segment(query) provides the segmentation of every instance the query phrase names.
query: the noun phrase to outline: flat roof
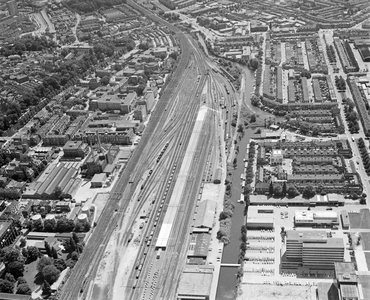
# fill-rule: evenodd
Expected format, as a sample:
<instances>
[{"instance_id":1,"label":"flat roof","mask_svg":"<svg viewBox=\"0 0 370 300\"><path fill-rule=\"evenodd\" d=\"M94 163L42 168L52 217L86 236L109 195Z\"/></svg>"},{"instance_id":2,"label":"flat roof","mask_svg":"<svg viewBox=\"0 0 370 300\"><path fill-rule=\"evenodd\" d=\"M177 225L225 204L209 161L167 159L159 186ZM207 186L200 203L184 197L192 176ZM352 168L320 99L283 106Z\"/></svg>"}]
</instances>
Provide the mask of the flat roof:
<instances>
[{"instance_id":1,"label":"flat roof","mask_svg":"<svg viewBox=\"0 0 370 300\"><path fill-rule=\"evenodd\" d=\"M106 174L104 173L98 173L100 174L95 174L91 180L91 182L102 182L106 180Z\"/></svg>"},{"instance_id":2,"label":"flat roof","mask_svg":"<svg viewBox=\"0 0 370 300\"><path fill-rule=\"evenodd\" d=\"M194 266L191 268L187 267L183 272L181 276L178 291L179 296L183 295L188 296L198 296L209 297L211 289L213 274L213 269L206 266Z\"/></svg>"},{"instance_id":3,"label":"flat roof","mask_svg":"<svg viewBox=\"0 0 370 300\"><path fill-rule=\"evenodd\" d=\"M326 231L322 230L287 230L286 233L286 238L289 239L300 239L304 240L313 239L311 240L318 239L327 239L327 235Z\"/></svg>"}]
</instances>

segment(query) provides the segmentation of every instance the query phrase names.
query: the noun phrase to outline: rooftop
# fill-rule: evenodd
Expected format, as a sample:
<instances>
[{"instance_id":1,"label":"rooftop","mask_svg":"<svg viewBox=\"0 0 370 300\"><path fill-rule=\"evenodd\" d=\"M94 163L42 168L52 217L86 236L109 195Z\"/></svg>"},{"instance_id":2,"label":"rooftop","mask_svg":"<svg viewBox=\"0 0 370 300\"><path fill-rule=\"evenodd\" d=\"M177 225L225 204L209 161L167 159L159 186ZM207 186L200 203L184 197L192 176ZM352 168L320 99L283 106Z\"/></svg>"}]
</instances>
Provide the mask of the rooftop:
<instances>
[{"instance_id":1,"label":"rooftop","mask_svg":"<svg viewBox=\"0 0 370 300\"><path fill-rule=\"evenodd\" d=\"M212 266L196 266L186 267L181 276L178 291L178 295L197 296L209 296L212 282L213 275L213 271L214 267Z\"/></svg>"}]
</instances>

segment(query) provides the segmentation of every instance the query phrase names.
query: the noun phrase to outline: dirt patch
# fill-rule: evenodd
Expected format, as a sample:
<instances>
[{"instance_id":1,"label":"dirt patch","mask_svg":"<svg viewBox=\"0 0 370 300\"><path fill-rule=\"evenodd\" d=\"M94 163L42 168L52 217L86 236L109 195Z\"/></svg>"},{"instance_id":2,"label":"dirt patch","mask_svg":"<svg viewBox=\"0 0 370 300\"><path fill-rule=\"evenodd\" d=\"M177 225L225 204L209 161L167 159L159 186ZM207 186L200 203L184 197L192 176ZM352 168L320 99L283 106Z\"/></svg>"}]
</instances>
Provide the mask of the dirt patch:
<instances>
[{"instance_id":1,"label":"dirt patch","mask_svg":"<svg viewBox=\"0 0 370 300\"><path fill-rule=\"evenodd\" d=\"M237 299L240 300L254 299L263 300L272 300L270 299L279 300L312 300L312 294L311 290L316 288L309 286L278 286L272 285L250 284L244 284L240 286L241 294Z\"/></svg>"},{"instance_id":2,"label":"dirt patch","mask_svg":"<svg viewBox=\"0 0 370 300\"><path fill-rule=\"evenodd\" d=\"M106 204L109 197L109 193L100 193L96 195L92 202L93 205L95 205L95 211L96 217L95 215L95 220L98 221L103 210Z\"/></svg>"}]
</instances>

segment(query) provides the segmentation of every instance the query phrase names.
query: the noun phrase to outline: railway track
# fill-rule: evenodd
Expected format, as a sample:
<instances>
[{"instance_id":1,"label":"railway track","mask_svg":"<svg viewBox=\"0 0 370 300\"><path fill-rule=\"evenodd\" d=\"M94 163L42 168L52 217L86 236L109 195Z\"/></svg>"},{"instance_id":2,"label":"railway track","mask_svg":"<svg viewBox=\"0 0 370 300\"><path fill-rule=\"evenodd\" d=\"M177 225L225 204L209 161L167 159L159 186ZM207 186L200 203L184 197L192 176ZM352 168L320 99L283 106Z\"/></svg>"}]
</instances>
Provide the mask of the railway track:
<instances>
[{"instance_id":1,"label":"railway track","mask_svg":"<svg viewBox=\"0 0 370 300\"><path fill-rule=\"evenodd\" d=\"M185 37L180 35L180 41L182 53L177 67L172 75L172 79L165 90L149 123L147 128L144 133L140 145L135 150L122 175L113 188L112 193L107 204L102 211L101 216L96 227L95 227L89 242L85 248L79 260L76 264L61 292L60 299L67 300L74 300L86 297L86 290L92 280L97 268L97 264L91 265L92 261L99 262L104 251L102 250L106 246L118 220L119 215L115 212L119 209L124 212L133 190L133 188L126 189L127 183L143 153L144 147L152 137L157 137L156 130L161 120L162 125L165 119L160 117L171 98L172 94L178 85L184 70L186 67L190 58L190 48ZM145 167L141 166L136 170L136 174L142 174ZM178 32L177 28L171 25L173 31ZM158 22L163 20L156 18ZM95 249L99 247L98 251Z\"/></svg>"}]
</instances>

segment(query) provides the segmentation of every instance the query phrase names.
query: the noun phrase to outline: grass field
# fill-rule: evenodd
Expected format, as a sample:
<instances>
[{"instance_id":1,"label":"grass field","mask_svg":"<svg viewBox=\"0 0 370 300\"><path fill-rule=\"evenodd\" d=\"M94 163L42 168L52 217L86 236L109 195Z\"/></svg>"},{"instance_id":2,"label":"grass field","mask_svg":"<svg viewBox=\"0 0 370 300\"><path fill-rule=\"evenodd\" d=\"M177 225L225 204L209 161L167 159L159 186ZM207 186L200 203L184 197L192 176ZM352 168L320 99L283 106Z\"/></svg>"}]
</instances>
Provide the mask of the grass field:
<instances>
[{"instance_id":1,"label":"grass field","mask_svg":"<svg viewBox=\"0 0 370 300\"><path fill-rule=\"evenodd\" d=\"M353 229L369 229L370 227L370 213L369 209L361 209L359 213L349 213L350 224L350 228Z\"/></svg>"},{"instance_id":2,"label":"grass field","mask_svg":"<svg viewBox=\"0 0 370 300\"><path fill-rule=\"evenodd\" d=\"M370 250L370 232L361 232L361 240L363 241L361 241L363 248L363 250Z\"/></svg>"},{"instance_id":3,"label":"grass field","mask_svg":"<svg viewBox=\"0 0 370 300\"><path fill-rule=\"evenodd\" d=\"M364 299L370 299L370 276L368 275L359 275L359 280L362 286L363 293L364 295Z\"/></svg>"},{"instance_id":4,"label":"grass field","mask_svg":"<svg viewBox=\"0 0 370 300\"><path fill-rule=\"evenodd\" d=\"M368 269L369 271L370 269L370 252L364 252L365 256ZM369 282L369 286L370 288L370 284Z\"/></svg>"}]
</instances>

